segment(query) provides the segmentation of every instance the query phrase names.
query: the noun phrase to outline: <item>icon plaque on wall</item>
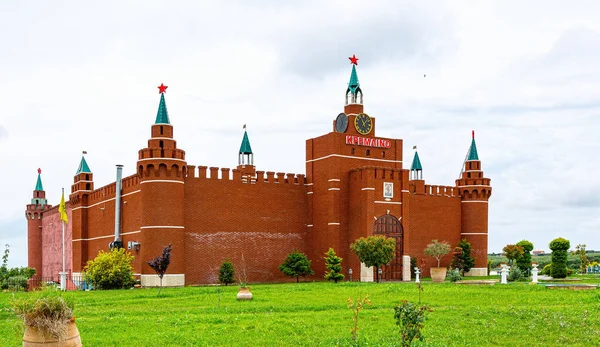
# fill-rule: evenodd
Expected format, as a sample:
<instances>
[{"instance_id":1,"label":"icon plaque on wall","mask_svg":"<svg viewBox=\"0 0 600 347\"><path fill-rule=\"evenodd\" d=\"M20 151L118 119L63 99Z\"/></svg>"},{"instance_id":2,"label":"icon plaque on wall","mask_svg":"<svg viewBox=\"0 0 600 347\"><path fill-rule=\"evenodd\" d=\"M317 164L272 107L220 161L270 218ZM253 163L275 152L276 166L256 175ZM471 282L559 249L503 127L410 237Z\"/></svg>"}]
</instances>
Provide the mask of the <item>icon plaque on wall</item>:
<instances>
[{"instance_id":1,"label":"icon plaque on wall","mask_svg":"<svg viewBox=\"0 0 600 347\"><path fill-rule=\"evenodd\" d=\"M383 185L383 197L386 199L392 199L393 197L393 183L391 182L384 182Z\"/></svg>"}]
</instances>

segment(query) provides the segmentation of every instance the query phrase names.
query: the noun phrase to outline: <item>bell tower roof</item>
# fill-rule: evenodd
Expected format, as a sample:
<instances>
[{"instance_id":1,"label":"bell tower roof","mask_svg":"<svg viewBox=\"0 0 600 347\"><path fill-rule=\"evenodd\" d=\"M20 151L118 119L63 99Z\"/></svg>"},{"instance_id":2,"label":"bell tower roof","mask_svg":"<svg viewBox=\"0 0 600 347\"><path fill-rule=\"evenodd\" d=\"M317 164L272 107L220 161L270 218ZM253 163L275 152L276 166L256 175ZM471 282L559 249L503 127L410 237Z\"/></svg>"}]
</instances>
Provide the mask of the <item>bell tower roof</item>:
<instances>
[{"instance_id":1,"label":"bell tower roof","mask_svg":"<svg viewBox=\"0 0 600 347\"><path fill-rule=\"evenodd\" d=\"M84 155L87 153L85 152L84 151L81 159L80 164L76 173L76 175L80 174L81 173L92 173L86 161Z\"/></svg>"},{"instance_id":2,"label":"bell tower roof","mask_svg":"<svg viewBox=\"0 0 600 347\"><path fill-rule=\"evenodd\" d=\"M253 154L249 140L246 129L244 132L243 138L239 152L239 154ZM245 126L244 124L244 128L245 130Z\"/></svg>"},{"instance_id":3,"label":"bell tower roof","mask_svg":"<svg viewBox=\"0 0 600 347\"><path fill-rule=\"evenodd\" d=\"M419 156L417 151L415 149L415 154L412 163L410 171L411 170L422 170L422 167Z\"/></svg>"},{"instance_id":4,"label":"bell tower roof","mask_svg":"<svg viewBox=\"0 0 600 347\"><path fill-rule=\"evenodd\" d=\"M467 159L467 161L475 161L479 160L475 141L474 136L474 131L472 131L472 140Z\"/></svg>"},{"instance_id":5,"label":"bell tower roof","mask_svg":"<svg viewBox=\"0 0 600 347\"><path fill-rule=\"evenodd\" d=\"M41 177L41 170L42 169L38 168L38 174L37 181L35 189L35 191L41 191L45 190L43 188Z\"/></svg>"},{"instance_id":6,"label":"bell tower roof","mask_svg":"<svg viewBox=\"0 0 600 347\"><path fill-rule=\"evenodd\" d=\"M161 84L162 85L158 86L160 95L161 95L156 119L155 124L170 124L167 109L165 100L164 95L168 86L163 86L165 85L161 83Z\"/></svg>"}]
</instances>

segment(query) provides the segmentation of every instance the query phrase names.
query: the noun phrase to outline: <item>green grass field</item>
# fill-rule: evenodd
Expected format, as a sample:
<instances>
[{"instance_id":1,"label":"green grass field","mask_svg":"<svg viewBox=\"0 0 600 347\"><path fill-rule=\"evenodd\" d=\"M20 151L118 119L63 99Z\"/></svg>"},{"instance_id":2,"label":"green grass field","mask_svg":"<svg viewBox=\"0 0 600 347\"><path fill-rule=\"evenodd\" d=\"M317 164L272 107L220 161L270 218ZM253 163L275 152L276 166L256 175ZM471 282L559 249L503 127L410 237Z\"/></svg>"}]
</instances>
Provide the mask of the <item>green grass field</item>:
<instances>
[{"instance_id":1,"label":"green grass field","mask_svg":"<svg viewBox=\"0 0 600 347\"><path fill-rule=\"evenodd\" d=\"M111 291L69 292L64 295L74 296L76 320L84 346L212 346L216 345L241 346L344 346L354 344L349 334L352 324L351 311L347 307L347 299L368 294L373 304L360 312L358 344L364 346L395 346L399 340L398 330L393 319L393 306L403 300L418 302L418 289L414 283L332 283L319 282L315 283L252 285L254 300L240 303L235 298L238 287L192 287L163 289L161 296L157 297L157 289L140 289ZM497 284L493 286L471 286L448 283L436 284L425 282L421 302L433 308L425 324L426 343L414 344L432 346L586 346L600 345L600 290L581 291L563 290L551 290L539 285L524 283ZM0 293L0 346L20 346L22 336L17 319L8 306L14 293ZM600 283L598 276L587 276L586 283ZM16 292L15 296L30 295Z\"/></svg>"}]
</instances>

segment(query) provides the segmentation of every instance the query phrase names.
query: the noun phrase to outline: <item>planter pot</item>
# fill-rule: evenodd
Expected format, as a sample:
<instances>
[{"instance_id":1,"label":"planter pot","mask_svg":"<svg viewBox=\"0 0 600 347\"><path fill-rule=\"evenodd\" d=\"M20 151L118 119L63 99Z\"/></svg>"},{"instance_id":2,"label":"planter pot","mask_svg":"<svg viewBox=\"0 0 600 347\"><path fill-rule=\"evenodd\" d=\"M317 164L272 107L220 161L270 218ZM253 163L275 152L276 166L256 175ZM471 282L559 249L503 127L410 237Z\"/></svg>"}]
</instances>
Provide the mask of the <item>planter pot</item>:
<instances>
[{"instance_id":1,"label":"planter pot","mask_svg":"<svg viewBox=\"0 0 600 347\"><path fill-rule=\"evenodd\" d=\"M251 300L252 298L253 297L249 287L243 287L245 288L240 288L238 293L237 294L237 299L240 300Z\"/></svg>"},{"instance_id":2,"label":"planter pot","mask_svg":"<svg viewBox=\"0 0 600 347\"><path fill-rule=\"evenodd\" d=\"M447 270L444 266L440 268L430 268L430 272L432 280L432 282L436 282L437 283L446 281L445 280Z\"/></svg>"},{"instance_id":3,"label":"planter pot","mask_svg":"<svg viewBox=\"0 0 600 347\"><path fill-rule=\"evenodd\" d=\"M81 347L82 345L80 335L75 323L74 320L68 323L67 331L67 335L65 339L59 342L58 339L52 338L44 337L37 328L27 326L24 333L23 342L22 346L27 347L38 346L59 347Z\"/></svg>"}]
</instances>

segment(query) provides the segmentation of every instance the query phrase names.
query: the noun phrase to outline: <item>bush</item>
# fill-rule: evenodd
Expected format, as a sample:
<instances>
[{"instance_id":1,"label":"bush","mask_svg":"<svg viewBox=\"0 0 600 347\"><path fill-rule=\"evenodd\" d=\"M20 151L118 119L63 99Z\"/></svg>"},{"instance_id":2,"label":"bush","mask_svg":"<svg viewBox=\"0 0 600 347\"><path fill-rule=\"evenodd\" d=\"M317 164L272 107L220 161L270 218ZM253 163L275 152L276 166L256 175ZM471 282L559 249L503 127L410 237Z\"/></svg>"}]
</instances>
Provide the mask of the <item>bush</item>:
<instances>
[{"instance_id":1,"label":"bush","mask_svg":"<svg viewBox=\"0 0 600 347\"><path fill-rule=\"evenodd\" d=\"M475 260L471 256L471 245L466 239L462 239L458 244L457 248L456 248L458 252L455 253L451 263L451 268L458 268L463 276L464 273L469 271L475 264Z\"/></svg>"},{"instance_id":2,"label":"bush","mask_svg":"<svg viewBox=\"0 0 600 347\"><path fill-rule=\"evenodd\" d=\"M326 265L326 269L328 270L325 275L325 279L334 281L336 283L339 281L344 279L344 275L341 274L342 268L341 263L343 259L341 257L337 256L333 248L329 248L328 252L326 252L324 257Z\"/></svg>"},{"instance_id":3,"label":"bush","mask_svg":"<svg viewBox=\"0 0 600 347\"><path fill-rule=\"evenodd\" d=\"M570 247L570 242L563 238L557 238L550 242L550 248L552 251L551 260L552 258L551 276L554 278L566 278L567 274L567 268L568 250Z\"/></svg>"},{"instance_id":4,"label":"bush","mask_svg":"<svg viewBox=\"0 0 600 347\"><path fill-rule=\"evenodd\" d=\"M519 281L523 279L524 278L523 271L517 266L513 266L510 270L508 276L507 275L507 280L512 282L513 281Z\"/></svg>"},{"instance_id":5,"label":"bush","mask_svg":"<svg viewBox=\"0 0 600 347\"><path fill-rule=\"evenodd\" d=\"M131 264L134 257L123 248L115 248L109 252L100 251L94 260L89 260L85 268L86 278L91 281L95 289L113 289L128 288L132 287L135 281L133 274L133 268Z\"/></svg>"},{"instance_id":6,"label":"bush","mask_svg":"<svg viewBox=\"0 0 600 347\"><path fill-rule=\"evenodd\" d=\"M541 274L547 275L550 276L551 272L551 270L552 264L550 263L548 264L546 264L543 268Z\"/></svg>"},{"instance_id":7,"label":"bush","mask_svg":"<svg viewBox=\"0 0 600 347\"><path fill-rule=\"evenodd\" d=\"M433 311L426 306L416 307L418 306L403 299L401 304L394 307L394 318L396 321L396 325L400 327L401 341L401 346L410 346L413 340L417 339L422 342L426 340L421 330L424 326L423 324L425 320L425 313Z\"/></svg>"},{"instance_id":8,"label":"bush","mask_svg":"<svg viewBox=\"0 0 600 347\"><path fill-rule=\"evenodd\" d=\"M450 282L454 282L462 280L462 277L460 271L456 269L450 269L447 273L445 278L450 280Z\"/></svg>"},{"instance_id":9,"label":"bush","mask_svg":"<svg viewBox=\"0 0 600 347\"><path fill-rule=\"evenodd\" d=\"M27 291L28 287L28 278L24 276L12 276L14 277L9 277L6 282L7 282L7 288L12 291Z\"/></svg>"},{"instance_id":10,"label":"bush","mask_svg":"<svg viewBox=\"0 0 600 347\"><path fill-rule=\"evenodd\" d=\"M279 267L280 271L282 271L285 275L296 278L298 284L300 276L313 275L314 271L310 267L311 262L306 255L297 251L288 254L288 255L284 261Z\"/></svg>"},{"instance_id":11,"label":"bush","mask_svg":"<svg viewBox=\"0 0 600 347\"><path fill-rule=\"evenodd\" d=\"M520 257L518 257L516 262L518 267L524 272L527 273L531 270L531 253L530 253L533 249L534 247L532 243L526 240L523 240L519 242L515 245L522 247L524 252L523 253Z\"/></svg>"},{"instance_id":12,"label":"bush","mask_svg":"<svg viewBox=\"0 0 600 347\"><path fill-rule=\"evenodd\" d=\"M226 259L222 264L219 270L219 274L218 278L220 283L226 285L230 284L235 283L235 272L234 267L230 259Z\"/></svg>"}]
</instances>

